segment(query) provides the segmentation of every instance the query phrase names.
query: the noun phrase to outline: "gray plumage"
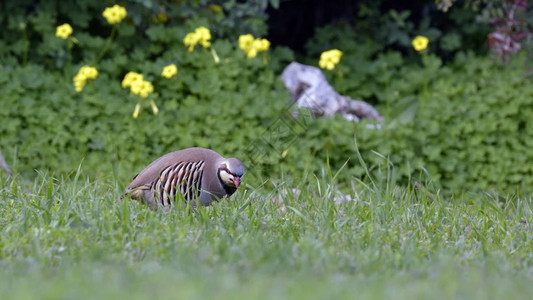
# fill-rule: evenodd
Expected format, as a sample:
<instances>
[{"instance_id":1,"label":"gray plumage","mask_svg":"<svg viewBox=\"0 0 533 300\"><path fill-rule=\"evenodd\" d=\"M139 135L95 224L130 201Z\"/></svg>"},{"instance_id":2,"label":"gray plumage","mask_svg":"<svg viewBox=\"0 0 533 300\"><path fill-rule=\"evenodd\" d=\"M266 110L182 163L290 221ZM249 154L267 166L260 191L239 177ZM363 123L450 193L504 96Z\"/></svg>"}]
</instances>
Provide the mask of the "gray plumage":
<instances>
[{"instance_id":1,"label":"gray plumage","mask_svg":"<svg viewBox=\"0 0 533 300\"><path fill-rule=\"evenodd\" d=\"M6 171L9 175L13 176L13 174L11 170L9 168L6 161L5 160L1 152L0 153L0 169L2 169Z\"/></svg>"},{"instance_id":2,"label":"gray plumage","mask_svg":"<svg viewBox=\"0 0 533 300\"><path fill-rule=\"evenodd\" d=\"M167 154L154 161L132 179L132 181L126 189L124 195L129 195L133 199L138 199L147 204L152 208L156 208L160 204L166 207L172 206L178 192L188 201L197 198L202 205L209 205L213 202L232 195L238 187L245 168L241 161L235 158L226 159L213 150L202 148L188 148Z\"/></svg>"}]
</instances>

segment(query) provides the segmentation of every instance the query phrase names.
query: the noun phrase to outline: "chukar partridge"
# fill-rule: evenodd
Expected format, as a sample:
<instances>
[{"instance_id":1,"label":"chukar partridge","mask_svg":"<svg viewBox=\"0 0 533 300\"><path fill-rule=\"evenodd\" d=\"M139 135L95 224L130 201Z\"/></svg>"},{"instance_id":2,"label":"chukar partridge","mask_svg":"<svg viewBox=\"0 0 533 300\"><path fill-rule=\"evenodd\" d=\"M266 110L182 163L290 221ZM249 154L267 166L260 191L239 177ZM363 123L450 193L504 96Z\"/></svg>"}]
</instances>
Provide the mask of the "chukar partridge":
<instances>
[{"instance_id":1,"label":"chukar partridge","mask_svg":"<svg viewBox=\"0 0 533 300\"><path fill-rule=\"evenodd\" d=\"M169 208L179 191L187 201L197 198L201 204L206 206L225 197L231 196L238 188L245 170L241 160L234 158L226 159L213 150L202 148L188 148L166 154L154 161L132 179L132 181L126 189L124 195L129 195L133 199L138 199L152 207L157 209L158 203Z\"/></svg>"}]
</instances>

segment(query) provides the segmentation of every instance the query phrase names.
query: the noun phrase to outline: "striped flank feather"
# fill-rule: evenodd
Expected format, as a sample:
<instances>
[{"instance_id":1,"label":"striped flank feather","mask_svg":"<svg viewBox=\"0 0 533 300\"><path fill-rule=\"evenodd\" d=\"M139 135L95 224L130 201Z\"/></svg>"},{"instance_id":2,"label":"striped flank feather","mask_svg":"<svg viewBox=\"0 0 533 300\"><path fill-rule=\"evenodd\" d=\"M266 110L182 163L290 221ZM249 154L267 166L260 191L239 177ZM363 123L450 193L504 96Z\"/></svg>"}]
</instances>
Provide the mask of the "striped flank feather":
<instances>
[{"instance_id":1,"label":"striped flank feather","mask_svg":"<svg viewBox=\"0 0 533 300\"><path fill-rule=\"evenodd\" d=\"M161 203L164 207L170 205L179 191L187 201L199 196L201 191L201 185L205 162L203 161L197 161L195 162L181 162L167 167L162 170L158 178L152 183L151 188L157 197L157 201Z\"/></svg>"}]
</instances>

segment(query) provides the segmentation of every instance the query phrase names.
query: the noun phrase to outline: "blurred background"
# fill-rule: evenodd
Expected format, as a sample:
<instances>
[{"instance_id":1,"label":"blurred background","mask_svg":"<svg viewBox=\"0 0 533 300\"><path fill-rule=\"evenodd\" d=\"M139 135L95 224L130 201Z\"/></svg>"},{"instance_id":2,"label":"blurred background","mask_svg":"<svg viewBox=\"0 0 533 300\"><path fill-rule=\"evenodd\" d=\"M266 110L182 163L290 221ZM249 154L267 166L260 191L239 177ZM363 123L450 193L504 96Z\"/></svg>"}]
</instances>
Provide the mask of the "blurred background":
<instances>
[{"instance_id":1,"label":"blurred background","mask_svg":"<svg viewBox=\"0 0 533 300\"><path fill-rule=\"evenodd\" d=\"M47 172L55 176L72 176L80 168L87 176L119 181L124 184L152 160L168 152L188 147L208 147L226 156L239 157L248 167L248 183L255 185L268 179L277 180L287 176L296 180L331 170L337 173L340 186L350 187L354 178L365 179L368 175L403 185L429 181L446 191L479 190L513 191L517 189L530 190L533 185L532 145L533 86L531 82L531 5L525 0L350 1L346 0L159 1L153 0L103 1L22 0L0 2L0 138L0 149L11 169L30 179L40 172ZM330 84L340 93L372 104L385 119L376 126L375 119L352 123L339 116L328 118L308 118L303 114L294 120L290 96L278 76L292 60L317 67L322 52L339 49L343 56L333 70L322 70ZM270 48L250 58L239 46L239 37L247 34L270 41ZM139 74L154 88L146 97L137 95L122 84L129 71ZM203 26L210 31L209 46L197 45L191 51L184 43L185 36ZM76 77L83 66L95 67L99 75L84 82L81 92L75 89ZM103 14L105 9L116 4L126 9L127 15L113 25ZM412 43L416 36L426 37L429 42L426 49L416 51ZM177 74L167 78L161 75L164 66L177 65ZM73 30L65 38L58 34L58 26L69 24Z\"/></svg>"}]
</instances>

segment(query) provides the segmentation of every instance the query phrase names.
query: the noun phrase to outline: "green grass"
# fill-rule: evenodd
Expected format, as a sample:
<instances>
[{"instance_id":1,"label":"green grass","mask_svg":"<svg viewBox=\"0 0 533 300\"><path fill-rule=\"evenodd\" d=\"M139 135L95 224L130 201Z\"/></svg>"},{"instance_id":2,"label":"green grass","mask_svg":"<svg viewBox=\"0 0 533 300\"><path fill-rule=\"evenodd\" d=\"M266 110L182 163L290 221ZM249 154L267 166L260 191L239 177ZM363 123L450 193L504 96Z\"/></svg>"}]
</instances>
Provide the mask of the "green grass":
<instances>
[{"instance_id":1,"label":"green grass","mask_svg":"<svg viewBox=\"0 0 533 300\"><path fill-rule=\"evenodd\" d=\"M505 198L494 194L466 194L460 197L445 198L420 188L383 187L354 183L351 195L356 199L343 203L333 202L336 188L328 179L310 177L307 182L285 184L303 190L299 200L292 195L285 197L285 211L272 201L278 191L259 187L240 190L232 199L207 208L199 208L189 214L179 207L170 211L152 211L131 201L115 201L121 189L113 180L96 182L76 176L72 179L55 179L41 173L32 184L3 178L0 185L0 299L113 299L127 297L132 299L161 298L273 299L395 298L445 299L456 298L529 298L533 291L532 200L527 196Z\"/></svg>"}]
</instances>

